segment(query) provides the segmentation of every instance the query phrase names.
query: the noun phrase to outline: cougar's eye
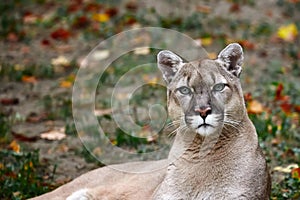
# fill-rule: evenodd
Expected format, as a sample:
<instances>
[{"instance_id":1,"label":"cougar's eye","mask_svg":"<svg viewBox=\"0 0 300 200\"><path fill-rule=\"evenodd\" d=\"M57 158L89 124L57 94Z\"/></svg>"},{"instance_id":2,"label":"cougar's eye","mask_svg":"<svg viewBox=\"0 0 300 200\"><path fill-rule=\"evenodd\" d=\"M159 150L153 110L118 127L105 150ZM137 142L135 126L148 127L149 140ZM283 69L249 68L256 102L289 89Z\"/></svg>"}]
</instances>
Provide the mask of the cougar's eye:
<instances>
[{"instance_id":1,"label":"cougar's eye","mask_svg":"<svg viewBox=\"0 0 300 200\"><path fill-rule=\"evenodd\" d=\"M222 91L225 87L227 84L221 83L217 83L219 84L215 84L213 87L213 91Z\"/></svg>"},{"instance_id":2,"label":"cougar's eye","mask_svg":"<svg viewBox=\"0 0 300 200\"><path fill-rule=\"evenodd\" d=\"M187 87L183 86L183 87L178 88L178 91L182 94L186 95L191 94L191 90Z\"/></svg>"}]
</instances>

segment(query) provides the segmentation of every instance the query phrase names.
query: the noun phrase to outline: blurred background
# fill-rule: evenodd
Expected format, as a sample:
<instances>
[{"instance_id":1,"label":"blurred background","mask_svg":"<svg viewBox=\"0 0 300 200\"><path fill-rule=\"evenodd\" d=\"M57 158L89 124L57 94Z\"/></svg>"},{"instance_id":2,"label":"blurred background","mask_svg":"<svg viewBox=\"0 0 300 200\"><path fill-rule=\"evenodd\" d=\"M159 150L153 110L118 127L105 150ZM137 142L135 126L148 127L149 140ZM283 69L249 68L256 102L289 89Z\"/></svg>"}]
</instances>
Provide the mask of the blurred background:
<instances>
[{"instance_id":1,"label":"blurred background","mask_svg":"<svg viewBox=\"0 0 300 200\"><path fill-rule=\"evenodd\" d=\"M167 0L163 1L145 0L97 0L78 0L64 1L42 0L9 0L0 3L0 173L0 199L24 199L50 191L84 173L103 165L86 150L77 136L72 114L72 87L81 62L98 43L125 30L152 26L176 30L189 36L206 49L209 58L215 58L220 50L232 42L238 42L243 46L245 55L244 70L241 78L246 100L248 112L257 129L261 145L268 161L273 180L271 199L300 199L300 129L299 125L300 103L300 40L299 36L300 24L300 0L268 0L264 1L244 0L201 1L197 0ZM160 146L161 137L140 138L132 137L123 131L115 124L110 106L110 95L103 95L106 91L98 87L96 94L96 107L95 114L111 143L129 151L141 153L153 151ZM148 111L148 102L153 101L165 105L165 89L156 84L161 77L156 68L137 71L137 76L146 82L153 82L137 90L130 101L131 114L134 121L144 127L142 134L149 132L149 117L142 114ZM129 53L117 59L105 72L100 81L106 87L112 88L122 75L141 62L145 58L155 63L157 50L146 49ZM97 55L100 61L110 55L109 49L102 49ZM101 147L95 146L91 151L93 155L101 154ZM167 135L162 131L161 136Z\"/></svg>"}]
</instances>

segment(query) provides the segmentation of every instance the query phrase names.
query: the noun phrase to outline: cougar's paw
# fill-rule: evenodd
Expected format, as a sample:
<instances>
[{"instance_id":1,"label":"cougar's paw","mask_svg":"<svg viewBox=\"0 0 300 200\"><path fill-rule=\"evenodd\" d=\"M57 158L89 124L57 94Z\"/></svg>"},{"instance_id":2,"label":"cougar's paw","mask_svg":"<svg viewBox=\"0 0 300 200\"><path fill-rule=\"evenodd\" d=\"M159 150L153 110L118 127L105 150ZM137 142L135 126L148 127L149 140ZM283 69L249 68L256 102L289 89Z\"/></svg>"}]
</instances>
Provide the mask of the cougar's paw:
<instances>
[{"instance_id":1,"label":"cougar's paw","mask_svg":"<svg viewBox=\"0 0 300 200\"><path fill-rule=\"evenodd\" d=\"M65 199L68 200L90 200L92 199L88 193L88 189L81 189L73 193Z\"/></svg>"}]
</instances>

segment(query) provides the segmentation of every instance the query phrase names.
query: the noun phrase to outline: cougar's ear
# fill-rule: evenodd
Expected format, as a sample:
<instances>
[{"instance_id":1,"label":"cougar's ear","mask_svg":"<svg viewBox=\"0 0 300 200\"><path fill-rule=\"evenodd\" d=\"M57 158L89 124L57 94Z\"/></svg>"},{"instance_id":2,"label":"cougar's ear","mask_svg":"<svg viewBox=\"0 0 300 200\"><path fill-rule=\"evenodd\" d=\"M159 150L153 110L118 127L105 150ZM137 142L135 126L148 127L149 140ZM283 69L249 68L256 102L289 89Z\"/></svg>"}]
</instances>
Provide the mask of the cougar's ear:
<instances>
[{"instance_id":1,"label":"cougar's ear","mask_svg":"<svg viewBox=\"0 0 300 200\"><path fill-rule=\"evenodd\" d=\"M242 66L244 57L243 56L243 50L241 46L237 43L234 43L230 44L220 52L217 59L225 64L225 68L231 73L237 77L239 77L242 71Z\"/></svg>"},{"instance_id":2,"label":"cougar's ear","mask_svg":"<svg viewBox=\"0 0 300 200\"><path fill-rule=\"evenodd\" d=\"M163 50L158 53L157 58L158 67L161 71L163 75L163 77L167 84L169 84L172 80L178 70L180 69L184 62L183 61L179 56L172 52L167 50Z\"/></svg>"}]
</instances>

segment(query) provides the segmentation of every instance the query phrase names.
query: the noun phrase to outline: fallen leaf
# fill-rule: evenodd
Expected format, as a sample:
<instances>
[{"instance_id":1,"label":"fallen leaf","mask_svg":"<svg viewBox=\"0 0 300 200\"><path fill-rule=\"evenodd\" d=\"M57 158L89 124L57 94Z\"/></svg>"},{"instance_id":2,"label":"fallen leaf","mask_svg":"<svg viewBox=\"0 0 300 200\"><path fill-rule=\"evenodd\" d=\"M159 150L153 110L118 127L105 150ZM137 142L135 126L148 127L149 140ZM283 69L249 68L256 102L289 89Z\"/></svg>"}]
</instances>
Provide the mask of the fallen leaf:
<instances>
[{"instance_id":1,"label":"fallen leaf","mask_svg":"<svg viewBox=\"0 0 300 200\"><path fill-rule=\"evenodd\" d=\"M92 58L95 60L99 60L97 61L103 60L109 57L110 53L108 50L97 50L99 51L94 51L92 55Z\"/></svg>"},{"instance_id":2,"label":"fallen leaf","mask_svg":"<svg viewBox=\"0 0 300 200\"><path fill-rule=\"evenodd\" d=\"M253 43L248 40L241 40L237 42L240 43L242 46L243 47L246 49L252 50L255 49L255 44Z\"/></svg>"},{"instance_id":3,"label":"fallen leaf","mask_svg":"<svg viewBox=\"0 0 300 200\"><path fill-rule=\"evenodd\" d=\"M125 5L126 9L127 9L131 11L136 11L138 8L138 6L136 2L132 1L131 1L125 4L127 5Z\"/></svg>"},{"instance_id":4,"label":"fallen leaf","mask_svg":"<svg viewBox=\"0 0 300 200\"><path fill-rule=\"evenodd\" d=\"M293 168L291 172L292 176L292 178L294 178L300 180L300 169L298 166L297 168Z\"/></svg>"},{"instance_id":5,"label":"fallen leaf","mask_svg":"<svg viewBox=\"0 0 300 200\"><path fill-rule=\"evenodd\" d=\"M49 130L51 131L41 133L40 136L43 139L50 140L54 141L52 140L61 140L65 138L66 136L65 132L65 128L64 127L56 130Z\"/></svg>"},{"instance_id":6,"label":"fallen leaf","mask_svg":"<svg viewBox=\"0 0 300 200\"><path fill-rule=\"evenodd\" d=\"M230 8L229 7L230 12L238 12L242 9L240 9L240 5L237 3L233 3Z\"/></svg>"},{"instance_id":7,"label":"fallen leaf","mask_svg":"<svg viewBox=\"0 0 300 200\"><path fill-rule=\"evenodd\" d=\"M136 48L133 53L137 55L148 55L150 52L150 48L146 47L142 47L140 48Z\"/></svg>"},{"instance_id":8,"label":"fallen leaf","mask_svg":"<svg viewBox=\"0 0 300 200\"><path fill-rule=\"evenodd\" d=\"M291 173L293 168L299 168L298 164L291 164L286 167L284 167L278 166L273 169L275 171L286 173Z\"/></svg>"},{"instance_id":9,"label":"fallen leaf","mask_svg":"<svg viewBox=\"0 0 300 200\"><path fill-rule=\"evenodd\" d=\"M244 94L244 98L246 102L254 100L253 99L252 95L249 91L248 93Z\"/></svg>"},{"instance_id":10,"label":"fallen leaf","mask_svg":"<svg viewBox=\"0 0 300 200\"><path fill-rule=\"evenodd\" d=\"M293 42L296 38L298 34L297 26L293 23L283 26L279 27L278 31L277 32L277 36L281 39L287 42Z\"/></svg>"},{"instance_id":11,"label":"fallen leaf","mask_svg":"<svg viewBox=\"0 0 300 200\"><path fill-rule=\"evenodd\" d=\"M112 113L112 109L110 108L106 109L98 109L94 111L95 116L111 115L110 114Z\"/></svg>"},{"instance_id":12,"label":"fallen leaf","mask_svg":"<svg viewBox=\"0 0 300 200\"><path fill-rule=\"evenodd\" d=\"M23 75L22 78L22 82L29 83L36 83L37 81L36 77L35 76L31 76Z\"/></svg>"},{"instance_id":13,"label":"fallen leaf","mask_svg":"<svg viewBox=\"0 0 300 200\"><path fill-rule=\"evenodd\" d=\"M196 11L207 14L211 13L211 7L209 6L203 5L199 5L196 7Z\"/></svg>"},{"instance_id":14,"label":"fallen leaf","mask_svg":"<svg viewBox=\"0 0 300 200\"><path fill-rule=\"evenodd\" d=\"M104 13L95 13L94 15L93 13L92 19L98 22L104 23L105 22L109 21L110 17L108 14Z\"/></svg>"},{"instance_id":15,"label":"fallen leaf","mask_svg":"<svg viewBox=\"0 0 300 200\"><path fill-rule=\"evenodd\" d=\"M39 16L34 14L30 12L26 12L23 17L23 20L24 24L32 24L36 23L39 19L40 18Z\"/></svg>"},{"instance_id":16,"label":"fallen leaf","mask_svg":"<svg viewBox=\"0 0 300 200\"><path fill-rule=\"evenodd\" d=\"M211 37L205 37L200 39L201 45L202 46L208 46L212 44L213 40Z\"/></svg>"},{"instance_id":17,"label":"fallen leaf","mask_svg":"<svg viewBox=\"0 0 300 200\"><path fill-rule=\"evenodd\" d=\"M51 44L51 43L48 39L45 39L41 40L41 45L46 46L52 45Z\"/></svg>"},{"instance_id":18,"label":"fallen leaf","mask_svg":"<svg viewBox=\"0 0 300 200\"><path fill-rule=\"evenodd\" d=\"M60 28L51 33L51 37L54 39L58 40L62 40L66 41L67 40L71 37L71 33L69 31L62 28Z\"/></svg>"},{"instance_id":19,"label":"fallen leaf","mask_svg":"<svg viewBox=\"0 0 300 200\"><path fill-rule=\"evenodd\" d=\"M85 11L92 12L98 12L104 7L102 5L95 3L90 3L86 5L84 9Z\"/></svg>"},{"instance_id":20,"label":"fallen leaf","mask_svg":"<svg viewBox=\"0 0 300 200\"><path fill-rule=\"evenodd\" d=\"M93 154L98 157L99 155L100 157L102 153L102 149L99 147L95 147L97 148L93 149Z\"/></svg>"},{"instance_id":21,"label":"fallen leaf","mask_svg":"<svg viewBox=\"0 0 300 200\"><path fill-rule=\"evenodd\" d=\"M113 17L118 14L118 9L116 8L109 8L105 10L105 15L106 13L109 17Z\"/></svg>"},{"instance_id":22,"label":"fallen leaf","mask_svg":"<svg viewBox=\"0 0 300 200\"><path fill-rule=\"evenodd\" d=\"M15 141L17 140L13 140L9 145L9 146L14 152L19 153L20 153L20 145Z\"/></svg>"},{"instance_id":23,"label":"fallen leaf","mask_svg":"<svg viewBox=\"0 0 300 200\"><path fill-rule=\"evenodd\" d=\"M28 136L24 134L13 132L15 131L11 131L12 134L16 140L26 142L34 142L38 140L40 138L37 136Z\"/></svg>"},{"instance_id":24,"label":"fallen leaf","mask_svg":"<svg viewBox=\"0 0 300 200\"><path fill-rule=\"evenodd\" d=\"M81 16L75 19L73 24L72 27L75 28L79 29L80 28L87 28L85 27L89 26L90 22L86 16Z\"/></svg>"},{"instance_id":25,"label":"fallen leaf","mask_svg":"<svg viewBox=\"0 0 300 200\"><path fill-rule=\"evenodd\" d=\"M212 52L208 53L208 58L211 59L216 59L217 58L217 54L215 52Z\"/></svg>"},{"instance_id":26,"label":"fallen leaf","mask_svg":"<svg viewBox=\"0 0 300 200\"><path fill-rule=\"evenodd\" d=\"M9 33L7 36L7 40L10 42L17 42L19 39L20 38L16 35L18 34L13 33Z\"/></svg>"},{"instance_id":27,"label":"fallen leaf","mask_svg":"<svg viewBox=\"0 0 300 200\"><path fill-rule=\"evenodd\" d=\"M143 79L145 83L152 85L156 85L158 82L158 77L152 77L148 75L146 75L146 74L142 76Z\"/></svg>"},{"instance_id":28,"label":"fallen leaf","mask_svg":"<svg viewBox=\"0 0 300 200\"><path fill-rule=\"evenodd\" d=\"M264 110L264 108L262 104L256 100L253 100L249 102L247 108L248 113L255 114L261 114Z\"/></svg>"},{"instance_id":29,"label":"fallen leaf","mask_svg":"<svg viewBox=\"0 0 300 200\"><path fill-rule=\"evenodd\" d=\"M32 112L27 116L26 121L26 122L33 123L37 123L45 120L46 118L47 120L47 115L46 113L42 113L38 114L34 112Z\"/></svg>"},{"instance_id":30,"label":"fallen leaf","mask_svg":"<svg viewBox=\"0 0 300 200\"><path fill-rule=\"evenodd\" d=\"M73 82L65 80L64 80L60 82L60 87L63 88L68 88L72 87L73 83Z\"/></svg>"},{"instance_id":31,"label":"fallen leaf","mask_svg":"<svg viewBox=\"0 0 300 200\"><path fill-rule=\"evenodd\" d=\"M67 66L70 66L70 62L67 58L63 56L59 56L59 57L51 59L51 64L55 66L65 66L63 67Z\"/></svg>"},{"instance_id":32,"label":"fallen leaf","mask_svg":"<svg viewBox=\"0 0 300 200\"><path fill-rule=\"evenodd\" d=\"M1 104L4 105L8 106L9 105L15 105L19 104L19 99L17 98L4 98L0 100Z\"/></svg>"}]
</instances>

